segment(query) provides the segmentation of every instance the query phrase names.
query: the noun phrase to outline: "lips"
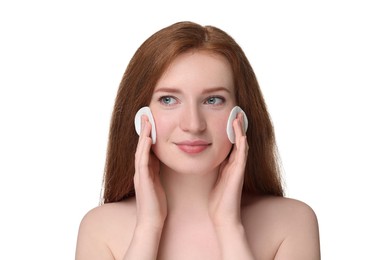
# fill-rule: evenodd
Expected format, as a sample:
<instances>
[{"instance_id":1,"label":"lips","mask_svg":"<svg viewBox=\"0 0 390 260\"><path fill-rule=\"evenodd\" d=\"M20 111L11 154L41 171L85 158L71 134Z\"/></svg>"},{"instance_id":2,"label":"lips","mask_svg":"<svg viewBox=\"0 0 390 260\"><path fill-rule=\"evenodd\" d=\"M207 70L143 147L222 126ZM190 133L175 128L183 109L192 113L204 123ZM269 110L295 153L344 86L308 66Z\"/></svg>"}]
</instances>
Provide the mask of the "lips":
<instances>
[{"instance_id":1,"label":"lips","mask_svg":"<svg viewBox=\"0 0 390 260\"><path fill-rule=\"evenodd\" d=\"M186 153L191 154L195 154L200 153L209 147L209 145L211 145L212 144L208 142L203 140L195 140L191 141L185 141L176 143L179 149Z\"/></svg>"}]
</instances>

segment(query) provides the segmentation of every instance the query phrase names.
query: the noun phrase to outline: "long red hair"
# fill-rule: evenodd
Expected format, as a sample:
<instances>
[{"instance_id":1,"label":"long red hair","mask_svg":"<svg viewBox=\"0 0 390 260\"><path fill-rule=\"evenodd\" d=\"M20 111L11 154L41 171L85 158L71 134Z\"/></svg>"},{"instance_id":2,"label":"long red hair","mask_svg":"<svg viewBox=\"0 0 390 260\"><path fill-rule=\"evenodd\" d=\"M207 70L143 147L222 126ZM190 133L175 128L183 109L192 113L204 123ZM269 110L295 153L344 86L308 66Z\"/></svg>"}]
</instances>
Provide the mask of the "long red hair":
<instances>
[{"instance_id":1,"label":"long red hair","mask_svg":"<svg viewBox=\"0 0 390 260\"><path fill-rule=\"evenodd\" d=\"M200 50L222 55L230 62L234 76L236 103L244 110L249 120L249 125L247 133L247 139L250 147L246 167L243 192L266 195L283 196L283 192L273 127L258 82L251 66L243 51L233 38L223 31L213 26L203 26L190 22L178 22L155 33L142 44L136 52L127 67L119 87L112 116L109 137L103 186L103 203L116 202L135 195L133 180L135 170L134 159L138 139L133 120L136 113L140 108L149 105L156 83L169 65L178 55L191 50Z\"/></svg>"}]
</instances>

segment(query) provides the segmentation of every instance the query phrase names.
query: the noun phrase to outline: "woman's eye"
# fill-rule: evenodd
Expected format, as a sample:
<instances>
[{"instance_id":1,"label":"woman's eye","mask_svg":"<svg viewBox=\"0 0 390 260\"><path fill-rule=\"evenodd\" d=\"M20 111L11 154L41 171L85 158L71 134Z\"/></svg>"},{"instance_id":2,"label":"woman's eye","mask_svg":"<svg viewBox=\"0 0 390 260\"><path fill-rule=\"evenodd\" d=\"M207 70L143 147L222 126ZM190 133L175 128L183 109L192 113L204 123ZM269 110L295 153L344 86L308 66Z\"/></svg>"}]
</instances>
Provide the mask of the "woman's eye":
<instances>
[{"instance_id":1,"label":"woman's eye","mask_svg":"<svg viewBox=\"0 0 390 260\"><path fill-rule=\"evenodd\" d=\"M206 101L207 104L215 105L219 105L224 103L225 99L222 97L209 97Z\"/></svg>"},{"instance_id":2,"label":"woman's eye","mask_svg":"<svg viewBox=\"0 0 390 260\"><path fill-rule=\"evenodd\" d=\"M159 99L159 100L162 104L167 105L173 105L177 103L177 101L174 97L168 96L164 96L160 98Z\"/></svg>"}]
</instances>

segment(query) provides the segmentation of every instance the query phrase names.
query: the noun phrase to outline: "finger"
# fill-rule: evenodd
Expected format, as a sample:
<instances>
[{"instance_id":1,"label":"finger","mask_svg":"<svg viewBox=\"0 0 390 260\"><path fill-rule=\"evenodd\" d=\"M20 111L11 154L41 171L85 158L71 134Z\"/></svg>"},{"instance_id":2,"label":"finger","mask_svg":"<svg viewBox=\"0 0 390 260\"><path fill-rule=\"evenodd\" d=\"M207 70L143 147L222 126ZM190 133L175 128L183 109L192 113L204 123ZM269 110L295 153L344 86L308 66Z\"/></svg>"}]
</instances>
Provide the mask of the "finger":
<instances>
[{"instance_id":1,"label":"finger","mask_svg":"<svg viewBox=\"0 0 390 260\"><path fill-rule=\"evenodd\" d=\"M151 135L151 128L152 130L151 123L149 122L149 118L145 115L142 115L141 120L141 136L144 137L150 137Z\"/></svg>"},{"instance_id":2,"label":"finger","mask_svg":"<svg viewBox=\"0 0 390 260\"><path fill-rule=\"evenodd\" d=\"M243 114L239 113L236 118L236 119L233 120L233 130L235 137L235 144L233 148L232 154L230 155L234 155L234 153L240 145L240 140L243 135L242 120L242 115Z\"/></svg>"},{"instance_id":3,"label":"finger","mask_svg":"<svg viewBox=\"0 0 390 260\"><path fill-rule=\"evenodd\" d=\"M236 138L245 135L244 126L244 118L243 113L238 113L236 118L233 122L233 128L235 135Z\"/></svg>"},{"instance_id":4,"label":"finger","mask_svg":"<svg viewBox=\"0 0 390 260\"><path fill-rule=\"evenodd\" d=\"M235 160L242 172L244 172L244 170L246 162L248 147L247 139L244 130L244 118L242 113L239 113L238 117L237 117L233 123L233 127L235 134L236 143L235 144L236 149L235 152Z\"/></svg>"},{"instance_id":5,"label":"finger","mask_svg":"<svg viewBox=\"0 0 390 260\"><path fill-rule=\"evenodd\" d=\"M142 146L144 141L145 135L145 130L144 130L147 119L148 119L147 116L143 115L141 117L141 129L140 134L138 140L136 152L136 159L138 154L139 156L140 154L141 149L142 151ZM137 159L136 161L138 161Z\"/></svg>"},{"instance_id":6,"label":"finger","mask_svg":"<svg viewBox=\"0 0 390 260\"><path fill-rule=\"evenodd\" d=\"M151 145L151 140L150 136L151 130L151 125L148 120L149 119L145 116L144 115L142 119L143 125L141 132L141 151L140 149L141 154L140 161L139 161L141 166L146 168L149 164L149 157Z\"/></svg>"},{"instance_id":7,"label":"finger","mask_svg":"<svg viewBox=\"0 0 390 260\"><path fill-rule=\"evenodd\" d=\"M142 153L144 143L143 141L142 134L144 126L144 119L142 115L141 118L141 132L139 136L135 153L134 160L135 167L134 182L135 188L137 189L139 183L140 161L140 160Z\"/></svg>"},{"instance_id":8,"label":"finger","mask_svg":"<svg viewBox=\"0 0 390 260\"><path fill-rule=\"evenodd\" d=\"M137 146L135 154L135 161L136 173L138 168L139 163L139 159L140 157L143 144L143 137L142 133L145 131L143 131L144 125L144 118L145 117L141 116L141 131L138 139Z\"/></svg>"},{"instance_id":9,"label":"finger","mask_svg":"<svg viewBox=\"0 0 390 260\"><path fill-rule=\"evenodd\" d=\"M147 176L148 168L150 156L150 150L152 141L150 137L149 137L151 130L151 125L148 121L147 117L143 116L141 119L141 126L142 124L141 132L136 152L136 158L135 165L136 169L137 170L135 171L142 175L138 177Z\"/></svg>"}]
</instances>

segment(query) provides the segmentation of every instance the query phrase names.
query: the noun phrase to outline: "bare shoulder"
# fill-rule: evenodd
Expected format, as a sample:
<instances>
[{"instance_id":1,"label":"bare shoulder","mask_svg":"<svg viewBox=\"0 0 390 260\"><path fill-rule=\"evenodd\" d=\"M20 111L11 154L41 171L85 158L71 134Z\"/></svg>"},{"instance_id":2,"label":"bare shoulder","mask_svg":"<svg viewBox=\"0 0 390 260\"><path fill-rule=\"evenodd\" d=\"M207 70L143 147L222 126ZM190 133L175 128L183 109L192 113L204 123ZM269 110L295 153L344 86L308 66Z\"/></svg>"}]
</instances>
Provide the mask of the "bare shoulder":
<instances>
[{"instance_id":1,"label":"bare shoulder","mask_svg":"<svg viewBox=\"0 0 390 260\"><path fill-rule=\"evenodd\" d=\"M267 214L276 215L272 217L286 217L286 221L299 221L302 217L315 218L317 217L313 209L307 204L299 200L283 197L268 196L260 197L252 196L245 199L244 209L250 211L254 214ZM294 216L298 219L293 218Z\"/></svg>"},{"instance_id":2,"label":"bare shoulder","mask_svg":"<svg viewBox=\"0 0 390 260\"><path fill-rule=\"evenodd\" d=\"M270 251L266 258L273 259L320 259L319 231L317 217L315 212L309 205L304 202L294 199L282 197L259 197L252 196L245 198L242 211L243 222L248 234L249 239L253 246L259 248L259 245L268 245L263 248L273 248L272 252Z\"/></svg>"},{"instance_id":3,"label":"bare shoulder","mask_svg":"<svg viewBox=\"0 0 390 260\"><path fill-rule=\"evenodd\" d=\"M103 204L92 209L88 212L86 214L81 221L81 225L85 224L86 225L94 225L98 224L98 226L105 224L109 225L112 224L113 220L126 216L127 219L129 216L136 212L135 199L130 199L124 201L111 203Z\"/></svg>"},{"instance_id":4,"label":"bare shoulder","mask_svg":"<svg viewBox=\"0 0 390 260\"><path fill-rule=\"evenodd\" d=\"M90 210L83 218L80 224L76 252L76 259L117 259L119 253L121 255L121 245L127 243L131 238L136 219L136 213L135 200L131 199L126 201L104 204ZM124 232L125 229L128 232Z\"/></svg>"}]
</instances>

